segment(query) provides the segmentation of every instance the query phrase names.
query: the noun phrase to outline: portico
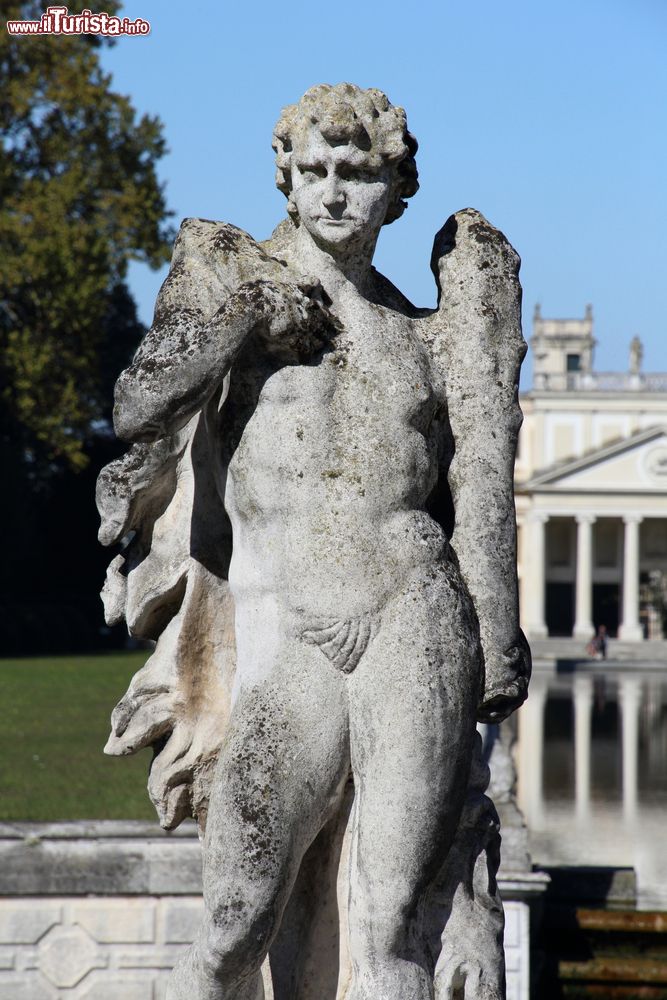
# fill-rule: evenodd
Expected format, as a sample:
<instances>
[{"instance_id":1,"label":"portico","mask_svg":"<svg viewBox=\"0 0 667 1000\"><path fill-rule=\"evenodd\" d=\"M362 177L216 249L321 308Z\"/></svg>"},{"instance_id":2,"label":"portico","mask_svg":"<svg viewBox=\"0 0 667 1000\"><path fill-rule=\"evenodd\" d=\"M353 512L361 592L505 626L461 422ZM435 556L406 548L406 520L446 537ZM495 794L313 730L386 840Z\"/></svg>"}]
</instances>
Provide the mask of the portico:
<instances>
[{"instance_id":1,"label":"portico","mask_svg":"<svg viewBox=\"0 0 667 1000\"><path fill-rule=\"evenodd\" d=\"M543 638L549 635L569 635L586 643L591 639L597 626L604 625L610 633L625 641L639 641L645 638L662 638L659 634L646 634L649 625L641 620L640 577L647 575L667 552L667 520L663 511L651 508L640 514L634 509L578 509L552 504L550 509L529 509L519 522L522 607L522 620L530 638Z\"/></svg>"},{"instance_id":2,"label":"portico","mask_svg":"<svg viewBox=\"0 0 667 1000\"><path fill-rule=\"evenodd\" d=\"M652 607L652 598L646 591L651 575L667 573L667 430L661 426L648 428L579 458L563 461L517 485L517 503L522 620L528 635L533 638L567 634L585 643L592 638L596 627L604 624L609 634L630 642L663 637L661 608Z\"/></svg>"}]
</instances>

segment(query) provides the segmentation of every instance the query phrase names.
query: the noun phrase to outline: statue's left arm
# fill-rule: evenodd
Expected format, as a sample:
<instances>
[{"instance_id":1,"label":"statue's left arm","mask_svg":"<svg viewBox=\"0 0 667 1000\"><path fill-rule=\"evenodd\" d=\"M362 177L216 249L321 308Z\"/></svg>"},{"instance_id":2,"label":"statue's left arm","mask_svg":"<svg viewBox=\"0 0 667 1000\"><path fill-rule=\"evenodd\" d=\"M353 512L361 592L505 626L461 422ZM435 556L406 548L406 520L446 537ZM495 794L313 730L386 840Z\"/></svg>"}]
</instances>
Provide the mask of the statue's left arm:
<instances>
[{"instance_id":1,"label":"statue's left arm","mask_svg":"<svg viewBox=\"0 0 667 1000\"><path fill-rule=\"evenodd\" d=\"M441 293L437 312L426 322L433 355L443 379L454 448L448 470L448 482L454 506L452 545L477 612L485 661L485 689L479 716L481 721L501 721L525 700L531 664L529 647L520 628L516 555L516 525L513 484L514 460L522 416L518 400L519 369L527 348L521 332L521 288L518 277L520 259L507 240L476 211L467 209L451 217L436 237L431 264Z\"/></svg>"}]
</instances>

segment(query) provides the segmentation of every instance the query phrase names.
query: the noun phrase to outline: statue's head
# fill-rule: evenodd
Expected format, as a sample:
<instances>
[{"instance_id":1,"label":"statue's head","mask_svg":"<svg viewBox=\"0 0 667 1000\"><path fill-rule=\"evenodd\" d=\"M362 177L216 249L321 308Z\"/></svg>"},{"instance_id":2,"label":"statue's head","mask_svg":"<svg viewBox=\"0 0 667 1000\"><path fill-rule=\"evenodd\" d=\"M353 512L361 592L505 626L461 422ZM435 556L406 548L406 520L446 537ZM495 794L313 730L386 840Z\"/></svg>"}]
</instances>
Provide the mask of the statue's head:
<instances>
[{"instance_id":1,"label":"statue's head","mask_svg":"<svg viewBox=\"0 0 667 1000\"><path fill-rule=\"evenodd\" d=\"M392 106L385 94L376 89L365 90L344 82L335 86L321 85L311 88L298 103L284 109L274 131L273 147L276 152L277 186L288 197L288 212L298 226L303 221L315 237L327 242L340 243L351 237L355 223L374 229L398 219L406 207L406 200L418 190L415 157L417 142L407 129L405 111L401 108ZM321 204L325 205L322 219L319 214Z\"/></svg>"}]
</instances>

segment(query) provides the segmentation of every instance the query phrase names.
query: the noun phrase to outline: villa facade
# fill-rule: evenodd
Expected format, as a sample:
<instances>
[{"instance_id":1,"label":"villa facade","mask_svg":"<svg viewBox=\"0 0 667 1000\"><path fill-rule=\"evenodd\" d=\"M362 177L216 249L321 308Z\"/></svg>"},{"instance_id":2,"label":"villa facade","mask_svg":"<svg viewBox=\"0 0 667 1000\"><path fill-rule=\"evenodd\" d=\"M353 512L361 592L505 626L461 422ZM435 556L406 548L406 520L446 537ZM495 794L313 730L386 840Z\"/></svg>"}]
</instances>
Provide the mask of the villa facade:
<instances>
[{"instance_id":1,"label":"villa facade","mask_svg":"<svg viewBox=\"0 0 667 1000\"><path fill-rule=\"evenodd\" d=\"M629 641L663 638L661 590L667 587L667 373L642 373L642 344L635 337L630 346L629 371L608 373L593 371L594 340L591 306L582 319L545 319L536 307L531 340L534 388L520 397L524 416L516 465L519 576L523 627L531 638L559 635L589 640L597 626L605 625L610 635Z\"/></svg>"}]
</instances>

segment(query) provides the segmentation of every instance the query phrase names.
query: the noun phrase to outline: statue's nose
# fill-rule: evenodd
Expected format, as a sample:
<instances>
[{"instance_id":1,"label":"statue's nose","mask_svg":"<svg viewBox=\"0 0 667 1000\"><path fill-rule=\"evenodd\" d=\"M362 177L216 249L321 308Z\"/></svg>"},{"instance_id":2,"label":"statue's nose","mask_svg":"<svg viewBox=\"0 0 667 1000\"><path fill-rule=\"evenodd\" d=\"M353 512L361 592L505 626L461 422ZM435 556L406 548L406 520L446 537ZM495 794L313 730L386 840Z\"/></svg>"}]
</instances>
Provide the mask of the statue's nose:
<instances>
[{"instance_id":1,"label":"statue's nose","mask_svg":"<svg viewBox=\"0 0 667 1000\"><path fill-rule=\"evenodd\" d=\"M345 197L336 177L331 175L327 180L322 196L322 201L325 207L331 211L342 207L345 202Z\"/></svg>"}]
</instances>

